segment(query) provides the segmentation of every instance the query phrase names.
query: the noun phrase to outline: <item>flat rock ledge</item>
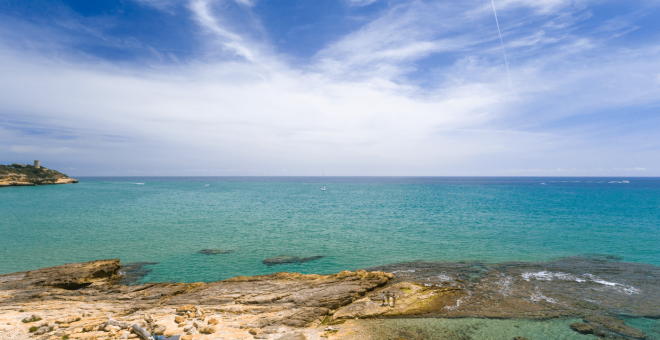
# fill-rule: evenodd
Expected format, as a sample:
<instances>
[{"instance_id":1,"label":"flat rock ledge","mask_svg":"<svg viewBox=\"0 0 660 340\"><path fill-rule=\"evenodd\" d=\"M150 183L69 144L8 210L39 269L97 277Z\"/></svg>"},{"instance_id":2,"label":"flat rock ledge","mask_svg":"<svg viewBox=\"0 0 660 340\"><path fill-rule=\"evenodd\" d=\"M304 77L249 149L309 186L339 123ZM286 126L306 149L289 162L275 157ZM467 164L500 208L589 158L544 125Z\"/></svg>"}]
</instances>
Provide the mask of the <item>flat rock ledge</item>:
<instances>
[{"instance_id":1,"label":"flat rock ledge","mask_svg":"<svg viewBox=\"0 0 660 340\"><path fill-rule=\"evenodd\" d=\"M460 318L466 317L525 318L581 317L584 322L571 325L576 332L595 335L602 338L645 339L644 333L611 316L574 306L559 306L506 296L491 297L468 282L457 281L441 285L427 285L411 282L395 282L395 274L379 271L345 271L330 275L307 275L285 272L253 277L239 277L212 283L152 283L134 286L119 285L121 264L119 260L101 260L84 263L77 263L0 276L0 340L32 339L144 339L144 333L178 337L182 340L203 339L352 339L361 338L358 320L425 317Z\"/></svg>"},{"instance_id":2,"label":"flat rock ledge","mask_svg":"<svg viewBox=\"0 0 660 340\"><path fill-rule=\"evenodd\" d=\"M32 179L28 180L24 178L11 178L7 179L0 179L0 187L19 186L31 186L44 185L67 184L74 184L79 182L78 180L70 178L45 178L33 180Z\"/></svg>"}]
</instances>

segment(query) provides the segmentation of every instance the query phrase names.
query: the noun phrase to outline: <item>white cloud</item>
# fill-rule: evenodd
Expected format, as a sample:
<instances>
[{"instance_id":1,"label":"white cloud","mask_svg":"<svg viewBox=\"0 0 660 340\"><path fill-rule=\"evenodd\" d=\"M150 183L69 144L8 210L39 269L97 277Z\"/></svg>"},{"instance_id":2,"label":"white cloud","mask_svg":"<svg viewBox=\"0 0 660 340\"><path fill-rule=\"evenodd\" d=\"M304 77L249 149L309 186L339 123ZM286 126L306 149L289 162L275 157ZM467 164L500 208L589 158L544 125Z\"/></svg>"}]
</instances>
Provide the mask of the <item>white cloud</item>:
<instances>
[{"instance_id":1,"label":"white cloud","mask_svg":"<svg viewBox=\"0 0 660 340\"><path fill-rule=\"evenodd\" d=\"M253 7L255 5L256 1L257 0L235 0L238 4L249 7Z\"/></svg>"},{"instance_id":2,"label":"white cloud","mask_svg":"<svg viewBox=\"0 0 660 340\"><path fill-rule=\"evenodd\" d=\"M366 6L371 4L377 1L378 0L345 0L350 4L348 5L357 6Z\"/></svg>"},{"instance_id":3,"label":"white cloud","mask_svg":"<svg viewBox=\"0 0 660 340\"><path fill-rule=\"evenodd\" d=\"M218 42L222 44L223 47L238 55L243 57L249 61L255 61L257 57L256 58L255 52L250 44L246 42L246 39L240 35L231 31L228 27L224 26L213 14L211 8L212 1L208 0L191 0L190 4L190 8L194 14L196 19L201 26L213 33L216 37ZM241 4L246 5L251 4L251 1L245 0L236 0Z\"/></svg>"},{"instance_id":4,"label":"white cloud","mask_svg":"<svg viewBox=\"0 0 660 340\"><path fill-rule=\"evenodd\" d=\"M641 151L626 145L608 148L618 141L582 126L566 128L541 128L549 122L614 108L660 102L657 71L660 67L660 47L651 45L634 49L604 49L598 42L557 26L515 37L506 42L513 50L512 84L520 94L520 102L510 93L498 44L487 45L498 38L490 12L474 15L473 4L426 4L419 1L396 6L371 23L325 47L305 68L286 63L262 41L250 40L244 32L231 28L209 0L194 0L189 4L196 20L208 33L209 45L244 58L225 60L199 60L189 64L136 69L64 58L58 60L8 48L0 40L1 108L24 122L36 121L49 127L67 129L67 139L20 132L21 128L0 127L0 145L15 145L8 151L38 154L44 150L69 150L60 154L80 168L81 159L94 164L121 164L120 168L148 174L180 174L198 163L198 174L234 174L257 175L280 173L285 168L290 175L314 175L323 168L335 175L479 175L520 171L535 175L605 173L595 169L612 169L617 164L641 164L653 170L660 161L652 160L653 146ZM444 52L461 55L449 64L432 68L424 75L431 84L425 87L405 79L417 60ZM514 53L550 44L555 47L529 59L517 58ZM574 2L549 1L539 8L560 8ZM6 157L7 151L0 150L0 158Z\"/></svg>"},{"instance_id":5,"label":"white cloud","mask_svg":"<svg viewBox=\"0 0 660 340\"><path fill-rule=\"evenodd\" d=\"M394 6L383 15L357 31L328 46L317 54L317 58L322 61L320 65L327 72L339 75L363 77L373 75L393 77L401 74L406 67L406 63L426 57L434 53L455 51L483 41L483 38L476 38L469 33L456 34L455 28L471 24L472 19L462 12L466 6L451 4L431 4L420 2L413 2L409 4Z\"/></svg>"},{"instance_id":6,"label":"white cloud","mask_svg":"<svg viewBox=\"0 0 660 340\"><path fill-rule=\"evenodd\" d=\"M641 172L646 171L646 169L642 167L635 167L633 168L615 168L613 169L617 171L632 172Z\"/></svg>"},{"instance_id":7,"label":"white cloud","mask_svg":"<svg viewBox=\"0 0 660 340\"><path fill-rule=\"evenodd\" d=\"M518 7L526 7L534 9L540 14L547 14L554 13L567 7L583 7L589 0L496 0L495 3L498 8L506 9Z\"/></svg>"},{"instance_id":8,"label":"white cloud","mask_svg":"<svg viewBox=\"0 0 660 340\"><path fill-rule=\"evenodd\" d=\"M46 148L42 146L22 145L13 145L9 147L9 151L15 153L19 153L42 154L56 154L64 152L68 152L72 150L68 147L52 148Z\"/></svg>"},{"instance_id":9,"label":"white cloud","mask_svg":"<svg viewBox=\"0 0 660 340\"><path fill-rule=\"evenodd\" d=\"M168 11L176 4L180 1L178 0L134 0L134 1L152 6L158 9Z\"/></svg>"},{"instance_id":10,"label":"white cloud","mask_svg":"<svg viewBox=\"0 0 660 340\"><path fill-rule=\"evenodd\" d=\"M500 171L500 174L529 175L558 175L563 176L563 175L586 176L603 176L620 174L620 172L643 172L647 170L641 167L629 168L619 168L615 167L610 169L596 168L558 168L536 169L533 168L529 169L509 169Z\"/></svg>"}]
</instances>

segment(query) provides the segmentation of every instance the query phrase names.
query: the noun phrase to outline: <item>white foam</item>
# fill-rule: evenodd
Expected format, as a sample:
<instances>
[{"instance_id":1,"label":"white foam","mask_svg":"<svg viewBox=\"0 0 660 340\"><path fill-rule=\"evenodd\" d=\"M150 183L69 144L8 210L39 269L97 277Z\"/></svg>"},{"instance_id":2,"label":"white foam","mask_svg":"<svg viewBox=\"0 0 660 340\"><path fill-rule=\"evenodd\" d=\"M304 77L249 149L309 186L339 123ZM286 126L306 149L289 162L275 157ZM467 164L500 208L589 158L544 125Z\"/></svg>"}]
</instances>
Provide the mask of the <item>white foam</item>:
<instances>
[{"instance_id":1,"label":"white foam","mask_svg":"<svg viewBox=\"0 0 660 340\"><path fill-rule=\"evenodd\" d=\"M401 273L413 273L417 270L413 269L409 269L407 270L396 270L391 273L395 273L393 274Z\"/></svg>"},{"instance_id":2,"label":"white foam","mask_svg":"<svg viewBox=\"0 0 660 340\"><path fill-rule=\"evenodd\" d=\"M526 281L530 281L531 278L538 280L550 281L556 279L567 281L585 282L588 280L573 275L561 272L540 271L535 273L527 272L521 275Z\"/></svg>"},{"instance_id":3,"label":"white foam","mask_svg":"<svg viewBox=\"0 0 660 340\"><path fill-rule=\"evenodd\" d=\"M508 276L496 282L496 283L499 287L499 293L504 296L508 296L511 292L511 286L513 282L513 277L509 276Z\"/></svg>"},{"instance_id":4,"label":"white foam","mask_svg":"<svg viewBox=\"0 0 660 340\"><path fill-rule=\"evenodd\" d=\"M461 299L458 299L455 306L446 306L442 309L454 310L458 309L463 301L464 298L459 298Z\"/></svg>"},{"instance_id":5,"label":"white foam","mask_svg":"<svg viewBox=\"0 0 660 340\"><path fill-rule=\"evenodd\" d=\"M561 272L540 271L535 273L531 272L526 272L521 274L522 278L529 282L532 279L543 281L552 281L553 279L557 279L565 281L574 281L579 283L590 282L600 284L604 286L613 288L617 291L630 295L633 294L637 294L640 292L637 288L613 282L606 281L592 274L588 273L581 276L577 276Z\"/></svg>"},{"instance_id":6,"label":"white foam","mask_svg":"<svg viewBox=\"0 0 660 340\"><path fill-rule=\"evenodd\" d=\"M623 292L629 295L635 294L639 294L640 292L640 290L634 287L630 286L621 286Z\"/></svg>"},{"instance_id":7,"label":"white foam","mask_svg":"<svg viewBox=\"0 0 660 340\"><path fill-rule=\"evenodd\" d=\"M454 277L451 276L444 273L442 273L438 275L439 280L442 281L446 281L453 282L455 280Z\"/></svg>"},{"instance_id":8,"label":"white foam","mask_svg":"<svg viewBox=\"0 0 660 340\"><path fill-rule=\"evenodd\" d=\"M534 302L538 302L544 300L551 303L556 304L560 303L558 301L552 298L546 297L548 296L543 295L538 287L535 287L535 292L531 295L530 299Z\"/></svg>"},{"instance_id":9,"label":"white foam","mask_svg":"<svg viewBox=\"0 0 660 340\"><path fill-rule=\"evenodd\" d=\"M584 276L588 278L592 281L596 283L597 283L609 286L615 286L618 284L614 282L609 282L601 279L594 275L589 273L584 275Z\"/></svg>"},{"instance_id":10,"label":"white foam","mask_svg":"<svg viewBox=\"0 0 660 340\"><path fill-rule=\"evenodd\" d=\"M139 185L143 185L146 183L135 183L133 184Z\"/></svg>"},{"instance_id":11,"label":"white foam","mask_svg":"<svg viewBox=\"0 0 660 340\"><path fill-rule=\"evenodd\" d=\"M534 273L528 272L526 272L521 275L526 281L530 281L532 278L537 280L550 281L554 279L552 278L558 278L563 280L567 279L569 275L564 273L558 272L559 273L554 273L547 271L541 271L539 272Z\"/></svg>"}]
</instances>

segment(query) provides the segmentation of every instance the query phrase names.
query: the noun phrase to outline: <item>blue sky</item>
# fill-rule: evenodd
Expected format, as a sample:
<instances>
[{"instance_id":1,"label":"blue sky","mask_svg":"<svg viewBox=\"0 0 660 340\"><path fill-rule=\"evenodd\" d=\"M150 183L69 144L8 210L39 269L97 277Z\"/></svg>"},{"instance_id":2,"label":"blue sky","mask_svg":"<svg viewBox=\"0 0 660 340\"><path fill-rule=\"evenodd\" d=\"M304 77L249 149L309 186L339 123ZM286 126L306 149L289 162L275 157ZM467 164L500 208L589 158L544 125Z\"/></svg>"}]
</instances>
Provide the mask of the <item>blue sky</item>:
<instances>
[{"instance_id":1,"label":"blue sky","mask_svg":"<svg viewBox=\"0 0 660 340\"><path fill-rule=\"evenodd\" d=\"M0 0L0 163L42 161L43 165L74 175L276 175L346 175L637 176L660 176L660 5L657 1L543 0L494 0L502 36L500 40L491 1L281 0L9 0ZM507 73L502 44L509 64Z\"/></svg>"}]
</instances>

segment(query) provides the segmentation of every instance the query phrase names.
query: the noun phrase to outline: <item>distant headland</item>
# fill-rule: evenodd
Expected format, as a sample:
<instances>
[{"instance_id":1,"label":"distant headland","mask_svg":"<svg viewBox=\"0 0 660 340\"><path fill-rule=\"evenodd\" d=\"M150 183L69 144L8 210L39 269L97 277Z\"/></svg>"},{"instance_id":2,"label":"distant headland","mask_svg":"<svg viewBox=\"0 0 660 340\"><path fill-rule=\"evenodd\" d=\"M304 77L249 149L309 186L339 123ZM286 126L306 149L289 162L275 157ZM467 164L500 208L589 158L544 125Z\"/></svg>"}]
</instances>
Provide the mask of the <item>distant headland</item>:
<instances>
[{"instance_id":1,"label":"distant headland","mask_svg":"<svg viewBox=\"0 0 660 340\"><path fill-rule=\"evenodd\" d=\"M40 185L63 184L67 184L78 183L78 180L73 179L68 176L57 171L45 168L40 165L40 161L35 160L33 165L18 164L0 165L0 187L13 186L33 186Z\"/></svg>"}]
</instances>

